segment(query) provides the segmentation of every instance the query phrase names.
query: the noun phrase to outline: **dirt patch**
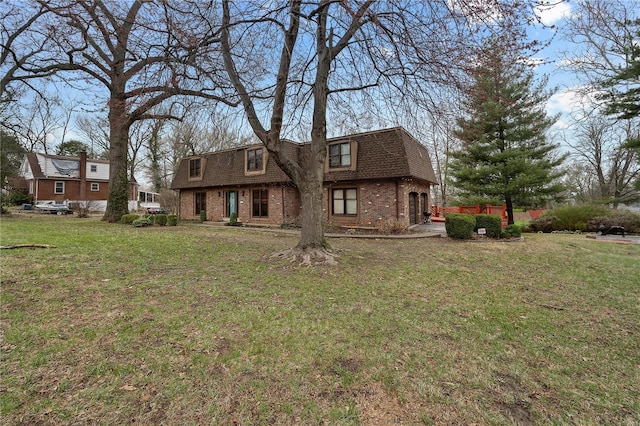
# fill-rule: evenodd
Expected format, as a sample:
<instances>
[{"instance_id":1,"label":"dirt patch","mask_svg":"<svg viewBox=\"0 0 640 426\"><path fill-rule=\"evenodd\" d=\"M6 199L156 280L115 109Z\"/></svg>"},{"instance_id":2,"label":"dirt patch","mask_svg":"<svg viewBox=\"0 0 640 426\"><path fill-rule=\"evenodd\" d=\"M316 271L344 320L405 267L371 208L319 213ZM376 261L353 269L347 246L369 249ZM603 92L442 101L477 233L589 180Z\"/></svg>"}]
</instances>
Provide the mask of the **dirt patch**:
<instances>
[{"instance_id":1,"label":"dirt patch","mask_svg":"<svg viewBox=\"0 0 640 426\"><path fill-rule=\"evenodd\" d=\"M517 401L519 402L509 403L500 402L496 404L499 411L504 414L507 418L511 419L516 425L521 426L529 426L534 424L533 416L530 410L530 405L524 401Z\"/></svg>"},{"instance_id":2,"label":"dirt patch","mask_svg":"<svg viewBox=\"0 0 640 426\"><path fill-rule=\"evenodd\" d=\"M418 413L409 406L401 404L397 396L389 393L381 383L372 382L357 395L356 400L358 412L358 417L361 425L387 425L414 424L418 422Z\"/></svg>"}]
</instances>

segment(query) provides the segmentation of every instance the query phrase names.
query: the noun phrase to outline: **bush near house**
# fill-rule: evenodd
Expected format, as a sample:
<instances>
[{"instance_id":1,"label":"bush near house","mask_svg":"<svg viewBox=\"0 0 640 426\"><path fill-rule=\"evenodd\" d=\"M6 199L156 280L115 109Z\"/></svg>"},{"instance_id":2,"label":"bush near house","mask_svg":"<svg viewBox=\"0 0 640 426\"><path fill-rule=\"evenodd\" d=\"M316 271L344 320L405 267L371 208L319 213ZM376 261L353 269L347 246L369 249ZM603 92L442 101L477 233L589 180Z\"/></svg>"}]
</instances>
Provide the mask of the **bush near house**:
<instances>
[{"instance_id":1,"label":"bush near house","mask_svg":"<svg viewBox=\"0 0 640 426\"><path fill-rule=\"evenodd\" d=\"M24 204L32 204L34 199L30 196L21 192L12 192L8 194L3 194L0 196L1 201L0 201L3 205L6 204L12 206L18 206Z\"/></svg>"},{"instance_id":2,"label":"bush near house","mask_svg":"<svg viewBox=\"0 0 640 426\"><path fill-rule=\"evenodd\" d=\"M238 219L237 214L238 213L234 212L230 215L229 221L229 225L232 226L237 226L238 224Z\"/></svg>"},{"instance_id":3,"label":"bush near house","mask_svg":"<svg viewBox=\"0 0 640 426\"><path fill-rule=\"evenodd\" d=\"M178 220L178 216L173 214L171 214L167 216L167 224L170 226L177 226Z\"/></svg>"},{"instance_id":4,"label":"bush near house","mask_svg":"<svg viewBox=\"0 0 640 426\"><path fill-rule=\"evenodd\" d=\"M407 232L410 227L404 222L394 218L390 218L382 222L381 223L378 228L380 233L387 235L394 234L403 234Z\"/></svg>"},{"instance_id":5,"label":"bush near house","mask_svg":"<svg viewBox=\"0 0 640 426\"><path fill-rule=\"evenodd\" d=\"M476 231L481 228L486 228L486 236L493 238L500 238L502 230L501 225L501 220L500 216L489 214L479 214L474 216L475 220L475 229Z\"/></svg>"},{"instance_id":6,"label":"bush near house","mask_svg":"<svg viewBox=\"0 0 640 426\"><path fill-rule=\"evenodd\" d=\"M134 221L140 219L140 216L137 214L126 214L122 216L119 222L119 223L124 224L133 224Z\"/></svg>"},{"instance_id":7,"label":"bush near house","mask_svg":"<svg viewBox=\"0 0 640 426\"><path fill-rule=\"evenodd\" d=\"M152 219L151 219L143 217L138 219L137 219L132 222L133 226L138 227L144 227L149 226L153 224Z\"/></svg>"},{"instance_id":8,"label":"bush near house","mask_svg":"<svg viewBox=\"0 0 640 426\"><path fill-rule=\"evenodd\" d=\"M155 214L153 218L153 222L155 225L164 226L167 224L167 215L165 214Z\"/></svg>"},{"instance_id":9,"label":"bush near house","mask_svg":"<svg viewBox=\"0 0 640 426\"><path fill-rule=\"evenodd\" d=\"M476 225L476 222L473 216L468 214L461 214L449 213L445 219L445 228L448 236L457 239L471 239Z\"/></svg>"}]
</instances>

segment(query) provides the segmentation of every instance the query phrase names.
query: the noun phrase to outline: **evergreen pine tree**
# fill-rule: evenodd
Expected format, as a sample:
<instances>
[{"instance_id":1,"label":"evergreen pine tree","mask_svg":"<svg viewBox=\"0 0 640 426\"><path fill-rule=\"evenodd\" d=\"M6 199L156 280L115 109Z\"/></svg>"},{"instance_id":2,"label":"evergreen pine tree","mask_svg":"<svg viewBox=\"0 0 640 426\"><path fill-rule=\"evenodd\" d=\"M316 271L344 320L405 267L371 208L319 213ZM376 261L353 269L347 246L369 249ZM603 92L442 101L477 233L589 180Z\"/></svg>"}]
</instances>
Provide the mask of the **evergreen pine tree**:
<instances>
[{"instance_id":1,"label":"evergreen pine tree","mask_svg":"<svg viewBox=\"0 0 640 426\"><path fill-rule=\"evenodd\" d=\"M554 154L557 146L548 142L545 133L556 120L547 116L543 106L551 95L543 90L545 81L535 85L533 76L521 59L506 53L496 43L481 53L477 64L469 70L470 83L465 93L464 105L468 115L457 120L458 129L455 134L462 142L461 149L452 153L450 167L453 184L459 191L460 195L490 198L503 198L506 204L509 224L513 223L513 205L537 206L556 196L563 190L556 179L562 174L556 169L565 158Z\"/></svg>"}]
</instances>

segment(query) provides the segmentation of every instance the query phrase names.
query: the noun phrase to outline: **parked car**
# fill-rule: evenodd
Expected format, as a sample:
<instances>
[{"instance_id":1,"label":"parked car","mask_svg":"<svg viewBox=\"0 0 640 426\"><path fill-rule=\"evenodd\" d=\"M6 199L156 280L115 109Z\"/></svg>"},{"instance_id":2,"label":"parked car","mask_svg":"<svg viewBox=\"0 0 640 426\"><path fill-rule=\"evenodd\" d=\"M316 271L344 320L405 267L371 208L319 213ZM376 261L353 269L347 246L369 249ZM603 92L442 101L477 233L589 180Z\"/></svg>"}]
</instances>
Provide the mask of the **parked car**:
<instances>
[{"instance_id":1,"label":"parked car","mask_svg":"<svg viewBox=\"0 0 640 426\"><path fill-rule=\"evenodd\" d=\"M67 205L63 204L58 204L53 201L48 202L36 204L35 208L39 211L45 213L58 214L56 215L72 214L73 212Z\"/></svg>"},{"instance_id":2,"label":"parked car","mask_svg":"<svg viewBox=\"0 0 640 426\"><path fill-rule=\"evenodd\" d=\"M153 207L151 208L146 208L146 213L149 214L167 214L167 212L166 210L162 208L157 208Z\"/></svg>"}]
</instances>

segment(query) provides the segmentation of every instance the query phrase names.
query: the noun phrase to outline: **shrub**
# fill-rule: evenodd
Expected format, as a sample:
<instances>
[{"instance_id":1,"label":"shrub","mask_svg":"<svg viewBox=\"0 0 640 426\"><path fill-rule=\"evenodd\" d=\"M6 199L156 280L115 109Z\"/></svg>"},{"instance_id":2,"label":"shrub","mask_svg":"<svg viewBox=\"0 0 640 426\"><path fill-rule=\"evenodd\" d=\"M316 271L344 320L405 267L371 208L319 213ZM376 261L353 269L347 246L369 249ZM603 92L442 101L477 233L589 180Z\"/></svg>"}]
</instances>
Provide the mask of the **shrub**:
<instances>
[{"instance_id":1,"label":"shrub","mask_svg":"<svg viewBox=\"0 0 640 426\"><path fill-rule=\"evenodd\" d=\"M133 226L138 227L143 227L150 226L152 223L150 219L146 218L141 218L137 219L132 222Z\"/></svg>"},{"instance_id":2,"label":"shrub","mask_svg":"<svg viewBox=\"0 0 640 426\"><path fill-rule=\"evenodd\" d=\"M229 225L232 226L237 226L238 224L238 220L236 211L230 214Z\"/></svg>"},{"instance_id":3,"label":"shrub","mask_svg":"<svg viewBox=\"0 0 640 426\"><path fill-rule=\"evenodd\" d=\"M515 224L512 224L507 226L505 230L501 232L501 237L504 238L514 237L518 238L521 237L522 231L522 230L519 226Z\"/></svg>"},{"instance_id":4,"label":"shrub","mask_svg":"<svg viewBox=\"0 0 640 426\"><path fill-rule=\"evenodd\" d=\"M482 228L486 228L486 235L492 238L496 238L500 237L502 231L501 226L501 220L500 216L488 214L479 214L474 216L475 218L475 230Z\"/></svg>"},{"instance_id":5,"label":"shrub","mask_svg":"<svg viewBox=\"0 0 640 426\"><path fill-rule=\"evenodd\" d=\"M559 219L557 217L549 215L543 215L529 222L528 227L529 232L540 232L549 233L555 230L555 223L557 223Z\"/></svg>"},{"instance_id":6,"label":"shrub","mask_svg":"<svg viewBox=\"0 0 640 426\"><path fill-rule=\"evenodd\" d=\"M206 221L206 212L205 210L201 210L199 214L200 216L200 221L202 222Z\"/></svg>"},{"instance_id":7,"label":"shrub","mask_svg":"<svg viewBox=\"0 0 640 426\"><path fill-rule=\"evenodd\" d=\"M385 220L381 223L378 229L380 233L388 235L391 234L402 234L408 232L408 225L405 223L394 218Z\"/></svg>"},{"instance_id":8,"label":"shrub","mask_svg":"<svg viewBox=\"0 0 640 426\"><path fill-rule=\"evenodd\" d=\"M626 232L633 233L640 233L640 214L635 213L627 210L611 210L608 215L595 217L588 222L586 228L587 231L595 232L599 230L600 225L603 225L607 229L613 226L623 226Z\"/></svg>"},{"instance_id":9,"label":"shrub","mask_svg":"<svg viewBox=\"0 0 640 426\"><path fill-rule=\"evenodd\" d=\"M165 214L155 214L153 220L154 224L161 226L165 226L167 223L167 215Z\"/></svg>"},{"instance_id":10,"label":"shrub","mask_svg":"<svg viewBox=\"0 0 640 426\"><path fill-rule=\"evenodd\" d=\"M602 216L607 216L610 210L608 207L597 205L568 205L566 206L560 206L548 211L541 217L547 216L553 216L557 219L553 223L553 230L559 231L566 230L572 231L581 230L586 230L586 224L595 217Z\"/></svg>"},{"instance_id":11,"label":"shrub","mask_svg":"<svg viewBox=\"0 0 640 426\"><path fill-rule=\"evenodd\" d=\"M137 214L126 214L122 216L119 222L119 223L124 224L131 224L136 220L140 219L140 216Z\"/></svg>"},{"instance_id":12,"label":"shrub","mask_svg":"<svg viewBox=\"0 0 640 426\"><path fill-rule=\"evenodd\" d=\"M177 226L178 220L178 216L173 214L171 214L167 216L167 224L170 226Z\"/></svg>"},{"instance_id":13,"label":"shrub","mask_svg":"<svg viewBox=\"0 0 640 426\"><path fill-rule=\"evenodd\" d=\"M14 205L15 206L25 204L32 204L32 197L28 195L21 192L11 192L8 196L4 197L3 203L10 205Z\"/></svg>"},{"instance_id":14,"label":"shrub","mask_svg":"<svg viewBox=\"0 0 640 426\"><path fill-rule=\"evenodd\" d=\"M448 236L452 238L461 239L471 239L472 237L476 222L472 215L455 213L457 214L448 214L445 219L445 228Z\"/></svg>"}]
</instances>

